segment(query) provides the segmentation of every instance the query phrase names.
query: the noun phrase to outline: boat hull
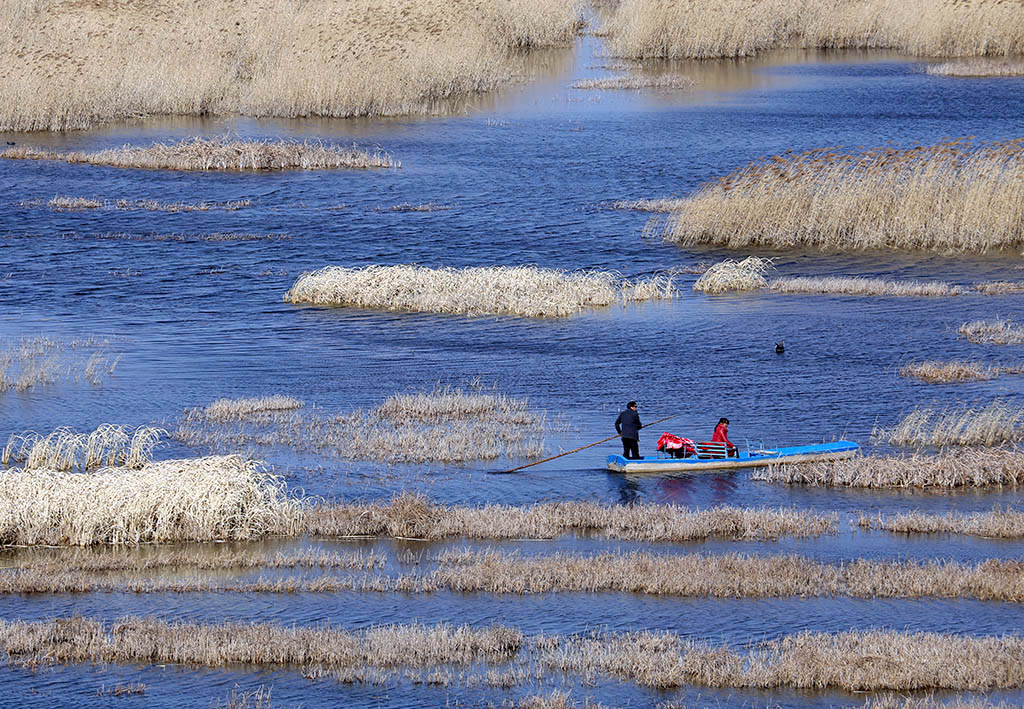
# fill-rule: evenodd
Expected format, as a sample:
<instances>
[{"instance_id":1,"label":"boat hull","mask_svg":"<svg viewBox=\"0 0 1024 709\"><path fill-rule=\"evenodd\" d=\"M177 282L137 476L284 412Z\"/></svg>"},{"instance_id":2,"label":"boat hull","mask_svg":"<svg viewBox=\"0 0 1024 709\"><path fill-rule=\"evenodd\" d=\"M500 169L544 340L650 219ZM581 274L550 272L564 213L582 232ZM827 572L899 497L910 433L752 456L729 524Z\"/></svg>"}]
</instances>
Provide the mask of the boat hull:
<instances>
[{"instance_id":1,"label":"boat hull","mask_svg":"<svg viewBox=\"0 0 1024 709\"><path fill-rule=\"evenodd\" d=\"M858 444L850 441L836 441L836 442L798 446L783 447L771 450L751 453L744 452L733 458L674 458L646 457L638 459L627 459L620 455L609 455L607 459L607 468L616 472L639 473L650 473L719 470L766 466L778 464L836 460L853 457L859 450Z\"/></svg>"}]
</instances>

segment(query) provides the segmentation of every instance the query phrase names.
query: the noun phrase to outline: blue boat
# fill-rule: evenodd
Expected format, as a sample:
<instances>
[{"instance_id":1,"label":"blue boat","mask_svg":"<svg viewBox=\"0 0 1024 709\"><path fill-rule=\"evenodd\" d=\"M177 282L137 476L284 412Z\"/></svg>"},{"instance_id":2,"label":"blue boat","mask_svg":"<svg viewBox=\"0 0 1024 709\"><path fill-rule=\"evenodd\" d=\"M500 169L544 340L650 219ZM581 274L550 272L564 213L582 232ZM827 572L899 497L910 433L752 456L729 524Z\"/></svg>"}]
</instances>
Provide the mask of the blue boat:
<instances>
[{"instance_id":1,"label":"blue boat","mask_svg":"<svg viewBox=\"0 0 1024 709\"><path fill-rule=\"evenodd\" d=\"M628 459L620 455L608 455L606 467L616 472L639 473L679 472L694 470L717 470L764 466L791 463L835 460L853 457L859 449L858 443L850 441L837 441L826 443L774 448L755 447L728 458L723 444L696 444L696 451L688 457L644 457L637 459Z\"/></svg>"}]
</instances>

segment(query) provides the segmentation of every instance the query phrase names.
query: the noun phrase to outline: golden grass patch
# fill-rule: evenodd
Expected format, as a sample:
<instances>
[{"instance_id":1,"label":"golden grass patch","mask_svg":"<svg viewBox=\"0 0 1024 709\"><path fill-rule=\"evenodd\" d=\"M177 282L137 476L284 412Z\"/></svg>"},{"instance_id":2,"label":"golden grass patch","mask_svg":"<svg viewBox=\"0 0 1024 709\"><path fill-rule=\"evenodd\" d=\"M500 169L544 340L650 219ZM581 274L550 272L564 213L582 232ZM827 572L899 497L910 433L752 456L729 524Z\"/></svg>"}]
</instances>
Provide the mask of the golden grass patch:
<instances>
[{"instance_id":1,"label":"golden grass patch","mask_svg":"<svg viewBox=\"0 0 1024 709\"><path fill-rule=\"evenodd\" d=\"M929 514L920 512L897 513L889 515L878 514L875 518L862 513L857 522L862 529L879 529L894 533L933 533L960 534L991 538L1011 539L1024 537L1024 511L995 509L989 512L965 514L950 512L944 515Z\"/></svg>"},{"instance_id":2,"label":"golden grass patch","mask_svg":"<svg viewBox=\"0 0 1024 709\"><path fill-rule=\"evenodd\" d=\"M958 334L974 344L985 344L1008 345L1024 343L1024 327L1008 319L997 318L992 320L979 320L963 323L958 330Z\"/></svg>"},{"instance_id":3,"label":"golden grass patch","mask_svg":"<svg viewBox=\"0 0 1024 709\"><path fill-rule=\"evenodd\" d=\"M661 228L663 238L686 246L711 245L732 248L812 248L830 251L890 249L967 253L979 253L1024 247L1024 212L1019 205L1024 189L1024 139L978 144L961 139L907 149L885 148L845 150L839 147L764 157L702 187L669 216Z\"/></svg>"},{"instance_id":4,"label":"golden grass patch","mask_svg":"<svg viewBox=\"0 0 1024 709\"><path fill-rule=\"evenodd\" d=\"M918 406L891 427L875 426L871 438L895 445L944 447L949 446L998 446L1024 439L1024 407L1014 406L1002 400L996 400L984 408L958 407L937 410L931 407Z\"/></svg>"},{"instance_id":5,"label":"golden grass patch","mask_svg":"<svg viewBox=\"0 0 1024 709\"><path fill-rule=\"evenodd\" d=\"M373 265L360 268L331 266L301 275L284 297L284 302L388 310L474 315L508 315L524 317L567 317L589 308L607 306L617 303L672 298L675 294L674 279L669 275L661 274L644 279L630 280L608 271L563 271L530 266L506 267L431 268L412 265L383 266Z\"/></svg>"},{"instance_id":6,"label":"golden grass patch","mask_svg":"<svg viewBox=\"0 0 1024 709\"><path fill-rule=\"evenodd\" d=\"M569 44L575 37L583 19L579 3L547 0L327 0L311 3L294 0L213 0L199 4L188 0L155 0L143 3L79 2L75 0L14 0L0 4L0 25L9 29L0 40L0 64L6 68L0 83L0 131L64 130L86 128L101 122L150 115L237 115L290 117L346 117L433 113L449 110L451 101L493 89L527 72L520 50Z\"/></svg>"},{"instance_id":7,"label":"golden grass patch","mask_svg":"<svg viewBox=\"0 0 1024 709\"><path fill-rule=\"evenodd\" d=\"M1024 483L1024 453L1012 448L970 448L949 450L935 455L864 456L838 461L773 466L758 469L751 473L752 480L793 484L874 488L946 488L1004 486L1016 486Z\"/></svg>"},{"instance_id":8,"label":"golden grass patch","mask_svg":"<svg viewBox=\"0 0 1024 709\"><path fill-rule=\"evenodd\" d=\"M609 53L615 56L637 59L701 59L754 56L772 49L789 47L827 49L891 49L918 56L976 57L1024 54L1024 22L1017 4L979 1L951 3L937 0L852 0L838 5L827 0L808 0L799 3L777 0L750 3L743 0L725 0L713 3L689 2L663 2L659 0L627 0L618 4L604 25Z\"/></svg>"},{"instance_id":9,"label":"golden grass patch","mask_svg":"<svg viewBox=\"0 0 1024 709\"><path fill-rule=\"evenodd\" d=\"M360 169L401 167L383 152L370 153L354 147L346 148L325 144L319 141L298 141L289 139L267 140L191 137L172 143L156 143L146 147L139 147L128 144L118 148L89 152L58 152L27 147L8 148L0 152L0 158L12 159L57 160L75 163L130 168L190 171L259 171L289 169ZM104 204L96 200L73 199L69 208L82 209L81 202L87 201L91 208L100 208Z\"/></svg>"},{"instance_id":10,"label":"golden grass patch","mask_svg":"<svg viewBox=\"0 0 1024 709\"><path fill-rule=\"evenodd\" d=\"M898 376L915 378L932 383L944 383L989 380L998 375L999 369L978 361L953 360L949 362L928 361L903 365L897 371Z\"/></svg>"}]
</instances>

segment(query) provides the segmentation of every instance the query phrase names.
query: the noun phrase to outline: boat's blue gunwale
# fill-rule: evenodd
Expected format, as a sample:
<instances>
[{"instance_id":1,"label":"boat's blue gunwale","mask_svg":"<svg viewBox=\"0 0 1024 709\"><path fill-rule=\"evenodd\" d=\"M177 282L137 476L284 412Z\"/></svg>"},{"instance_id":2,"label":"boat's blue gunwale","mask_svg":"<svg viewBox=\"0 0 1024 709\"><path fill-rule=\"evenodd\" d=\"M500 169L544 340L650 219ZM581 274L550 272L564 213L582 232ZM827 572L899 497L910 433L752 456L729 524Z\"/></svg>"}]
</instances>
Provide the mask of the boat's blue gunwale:
<instances>
[{"instance_id":1,"label":"boat's blue gunwale","mask_svg":"<svg viewBox=\"0 0 1024 709\"><path fill-rule=\"evenodd\" d=\"M638 459L627 459L621 455L613 454L607 457L607 466L613 470L623 472L648 472L659 469L669 470L704 469L729 469L761 466L775 462L783 463L788 461L799 462L851 457L860 448L857 443L850 441L836 441L827 443L780 447L763 454L750 454L744 451L737 457L722 459L694 458L646 457Z\"/></svg>"}]
</instances>

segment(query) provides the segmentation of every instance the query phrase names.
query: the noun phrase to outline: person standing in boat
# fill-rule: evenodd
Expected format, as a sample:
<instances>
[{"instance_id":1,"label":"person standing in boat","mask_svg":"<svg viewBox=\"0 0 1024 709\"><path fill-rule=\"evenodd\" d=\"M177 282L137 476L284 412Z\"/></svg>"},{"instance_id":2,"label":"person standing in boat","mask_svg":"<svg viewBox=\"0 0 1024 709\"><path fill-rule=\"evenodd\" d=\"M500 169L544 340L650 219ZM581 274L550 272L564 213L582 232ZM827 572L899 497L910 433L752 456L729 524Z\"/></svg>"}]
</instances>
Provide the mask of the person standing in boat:
<instances>
[{"instance_id":1,"label":"person standing in boat","mask_svg":"<svg viewBox=\"0 0 1024 709\"><path fill-rule=\"evenodd\" d=\"M628 459L640 459L638 443L639 431L643 426L637 411L638 406L636 401L631 401L626 404L626 409L619 414L615 422L616 431L622 437L623 456Z\"/></svg>"},{"instance_id":2,"label":"person standing in boat","mask_svg":"<svg viewBox=\"0 0 1024 709\"><path fill-rule=\"evenodd\" d=\"M712 442L716 442L725 443L727 448L727 455L730 457L738 457L738 449L729 440L727 436L729 423L729 419L724 417L719 420L712 437Z\"/></svg>"}]
</instances>

